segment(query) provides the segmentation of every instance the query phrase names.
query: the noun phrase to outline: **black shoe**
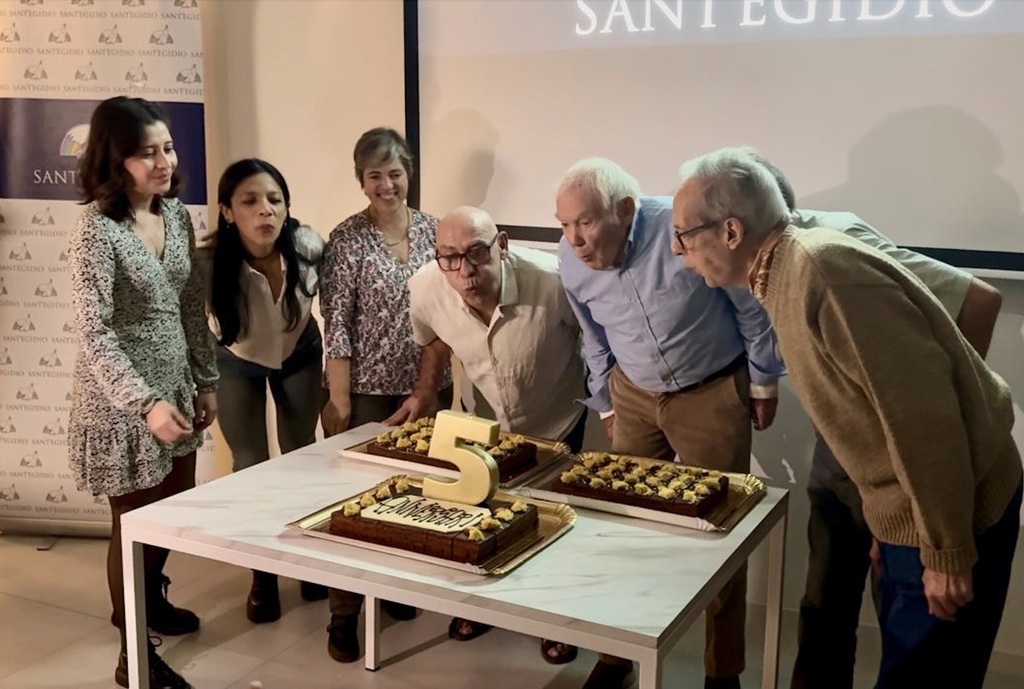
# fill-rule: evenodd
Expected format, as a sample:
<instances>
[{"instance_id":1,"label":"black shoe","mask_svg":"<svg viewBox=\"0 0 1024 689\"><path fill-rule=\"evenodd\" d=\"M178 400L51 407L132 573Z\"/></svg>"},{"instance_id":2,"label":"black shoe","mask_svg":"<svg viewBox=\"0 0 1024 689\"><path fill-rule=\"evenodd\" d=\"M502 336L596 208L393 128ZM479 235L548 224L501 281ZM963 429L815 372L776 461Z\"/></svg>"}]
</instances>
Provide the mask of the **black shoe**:
<instances>
[{"instance_id":1,"label":"black shoe","mask_svg":"<svg viewBox=\"0 0 1024 689\"><path fill-rule=\"evenodd\" d=\"M629 686L631 676L633 672L633 663L628 661L623 663L613 663L598 661L581 689L624 689Z\"/></svg>"},{"instance_id":2,"label":"black shoe","mask_svg":"<svg viewBox=\"0 0 1024 689\"><path fill-rule=\"evenodd\" d=\"M383 610L396 621L406 621L414 619L417 613L417 608L407 605L390 601L382 601Z\"/></svg>"},{"instance_id":3,"label":"black shoe","mask_svg":"<svg viewBox=\"0 0 1024 689\"><path fill-rule=\"evenodd\" d=\"M300 589L301 597L306 601L312 602L326 599L328 596L328 587L313 583L302 581L300 584Z\"/></svg>"},{"instance_id":4,"label":"black shoe","mask_svg":"<svg viewBox=\"0 0 1024 689\"><path fill-rule=\"evenodd\" d=\"M197 631L200 625L199 618L191 611L173 606L167 599L167 589L171 582L169 578L164 575L160 575L160 580L156 586L147 591L146 603L147 607L147 626L153 631L166 636L177 636Z\"/></svg>"},{"instance_id":5,"label":"black shoe","mask_svg":"<svg viewBox=\"0 0 1024 689\"><path fill-rule=\"evenodd\" d=\"M741 689L740 681L738 676L732 676L734 677L717 678L705 677L704 688L707 689Z\"/></svg>"},{"instance_id":6,"label":"black shoe","mask_svg":"<svg viewBox=\"0 0 1024 689\"><path fill-rule=\"evenodd\" d=\"M168 666L156 652L153 642L149 640L148 645L149 676L148 689L193 689L192 685ZM117 685L127 688L129 684L127 667L128 665L126 652L120 652L118 665L115 671L114 678Z\"/></svg>"},{"instance_id":7,"label":"black shoe","mask_svg":"<svg viewBox=\"0 0 1024 689\"><path fill-rule=\"evenodd\" d=\"M336 615L332 614L330 623L327 627L328 635L328 652L331 658L340 663L350 663L358 660L360 653L360 647L358 637L358 615Z\"/></svg>"},{"instance_id":8,"label":"black shoe","mask_svg":"<svg viewBox=\"0 0 1024 689\"><path fill-rule=\"evenodd\" d=\"M280 619L281 611L277 575L254 570L251 589L246 602L246 615L249 621L255 624L269 623Z\"/></svg>"}]
</instances>

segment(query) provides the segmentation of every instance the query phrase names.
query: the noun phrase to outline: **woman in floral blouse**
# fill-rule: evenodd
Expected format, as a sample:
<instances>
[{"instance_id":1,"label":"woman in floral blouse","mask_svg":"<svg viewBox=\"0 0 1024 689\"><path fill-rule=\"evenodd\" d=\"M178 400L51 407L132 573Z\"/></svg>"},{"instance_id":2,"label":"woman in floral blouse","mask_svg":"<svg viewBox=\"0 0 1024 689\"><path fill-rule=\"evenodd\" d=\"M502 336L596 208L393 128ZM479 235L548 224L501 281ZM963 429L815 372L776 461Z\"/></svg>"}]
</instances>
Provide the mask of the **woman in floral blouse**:
<instances>
[{"instance_id":1,"label":"woman in floral blouse","mask_svg":"<svg viewBox=\"0 0 1024 689\"><path fill-rule=\"evenodd\" d=\"M437 218L406 206L409 180L413 172L411 153L405 139L393 129L375 128L361 135L354 149L355 172L370 205L343 221L332 232L325 250L321 278L321 307L325 330L326 374L331 397L322 417L327 436L367 423L385 421L396 415L432 415L436 409L410 409L422 352L412 339L407 281L420 268L434 259ZM362 595L332 589L328 651L339 663L356 661L360 651L356 633ZM451 407L451 375L447 367L441 381L419 381L442 391L439 402L442 407ZM412 619L415 609L386 603L385 608L395 619Z\"/></svg>"}]
</instances>

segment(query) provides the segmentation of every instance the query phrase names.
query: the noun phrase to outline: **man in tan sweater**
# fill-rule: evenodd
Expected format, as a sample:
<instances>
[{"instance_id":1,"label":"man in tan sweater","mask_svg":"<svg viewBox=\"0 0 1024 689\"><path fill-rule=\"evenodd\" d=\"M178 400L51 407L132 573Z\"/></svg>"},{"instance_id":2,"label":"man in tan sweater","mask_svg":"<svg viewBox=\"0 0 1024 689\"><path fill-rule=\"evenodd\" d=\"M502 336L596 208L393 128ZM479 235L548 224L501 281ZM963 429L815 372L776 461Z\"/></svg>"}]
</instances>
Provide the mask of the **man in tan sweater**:
<instances>
[{"instance_id":1,"label":"man in tan sweater","mask_svg":"<svg viewBox=\"0 0 1024 689\"><path fill-rule=\"evenodd\" d=\"M967 343L946 311L921 282L897 262L864 244L827 229L790 227L790 217L776 182L750 149L724 149L686 163L681 170L684 180L673 202L674 252L710 286L746 285L769 313L795 389L813 423L861 492L866 523L880 544L882 660L878 689L929 685L980 689L1004 607L1019 524L1022 468L1012 436L1013 410L1008 387Z\"/></svg>"}]
</instances>

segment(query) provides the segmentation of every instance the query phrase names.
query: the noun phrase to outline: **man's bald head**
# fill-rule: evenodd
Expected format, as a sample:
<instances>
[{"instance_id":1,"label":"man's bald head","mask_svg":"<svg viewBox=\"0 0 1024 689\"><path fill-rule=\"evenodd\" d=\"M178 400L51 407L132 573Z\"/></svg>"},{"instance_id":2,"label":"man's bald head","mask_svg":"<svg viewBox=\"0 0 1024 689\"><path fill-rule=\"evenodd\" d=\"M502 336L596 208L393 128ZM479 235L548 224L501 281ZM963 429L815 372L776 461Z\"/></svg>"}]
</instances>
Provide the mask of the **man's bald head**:
<instances>
[{"instance_id":1,"label":"man's bald head","mask_svg":"<svg viewBox=\"0 0 1024 689\"><path fill-rule=\"evenodd\" d=\"M479 240L488 245L497 234L498 230L491 216L484 210L470 206L461 206L452 210L443 217L439 224L436 236L436 243L439 251L452 250L448 253L464 251L466 247Z\"/></svg>"}]
</instances>

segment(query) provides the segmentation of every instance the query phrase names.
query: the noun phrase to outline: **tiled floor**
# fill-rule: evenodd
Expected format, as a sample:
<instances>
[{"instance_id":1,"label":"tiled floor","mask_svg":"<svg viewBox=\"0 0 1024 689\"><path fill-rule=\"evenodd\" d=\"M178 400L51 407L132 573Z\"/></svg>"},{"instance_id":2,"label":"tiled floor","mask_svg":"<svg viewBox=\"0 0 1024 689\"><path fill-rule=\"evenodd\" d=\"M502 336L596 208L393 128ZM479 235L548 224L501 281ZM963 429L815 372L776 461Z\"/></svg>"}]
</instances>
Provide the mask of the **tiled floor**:
<instances>
[{"instance_id":1,"label":"tiled floor","mask_svg":"<svg viewBox=\"0 0 1024 689\"><path fill-rule=\"evenodd\" d=\"M165 639L161 649L169 663L183 672L198 689L246 689L252 680L260 680L266 689L361 689L365 688L390 689L577 689L586 677L596 657L586 651L572 664L554 668L542 662L537 640L497 630L469 643L450 642L446 635L448 619L425 612L412 622L387 625L382 638L387 661L377 673L366 672L360 663L340 666L325 654L327 602L305 603L300 599L296 582L282 581L283 618L272 624L255 627L244 618L244 602L250 574L238 568L173 553L167 571L172 580L171 601L195 610L204 621L201 631L188 637ZM118 636L109 623L109 603L104 574L105 540L60 538L50 550L40 551L50 539L4 535L0 539L0 689L105 689L116 686L112 680ZM677 646L667 663L666 689L701 687L702 623ZM760 686L763 610L752 608L748 630L750 667L743 677L745 687ZM1024 684L1024 660L1001 658L994 662L986 689L1017 689ZM864 634L856 689L870 688L879 650L873 634ZM795 636L793 615L785 616L781 686L788 686Z\"/></svg>"}]
</instances>

